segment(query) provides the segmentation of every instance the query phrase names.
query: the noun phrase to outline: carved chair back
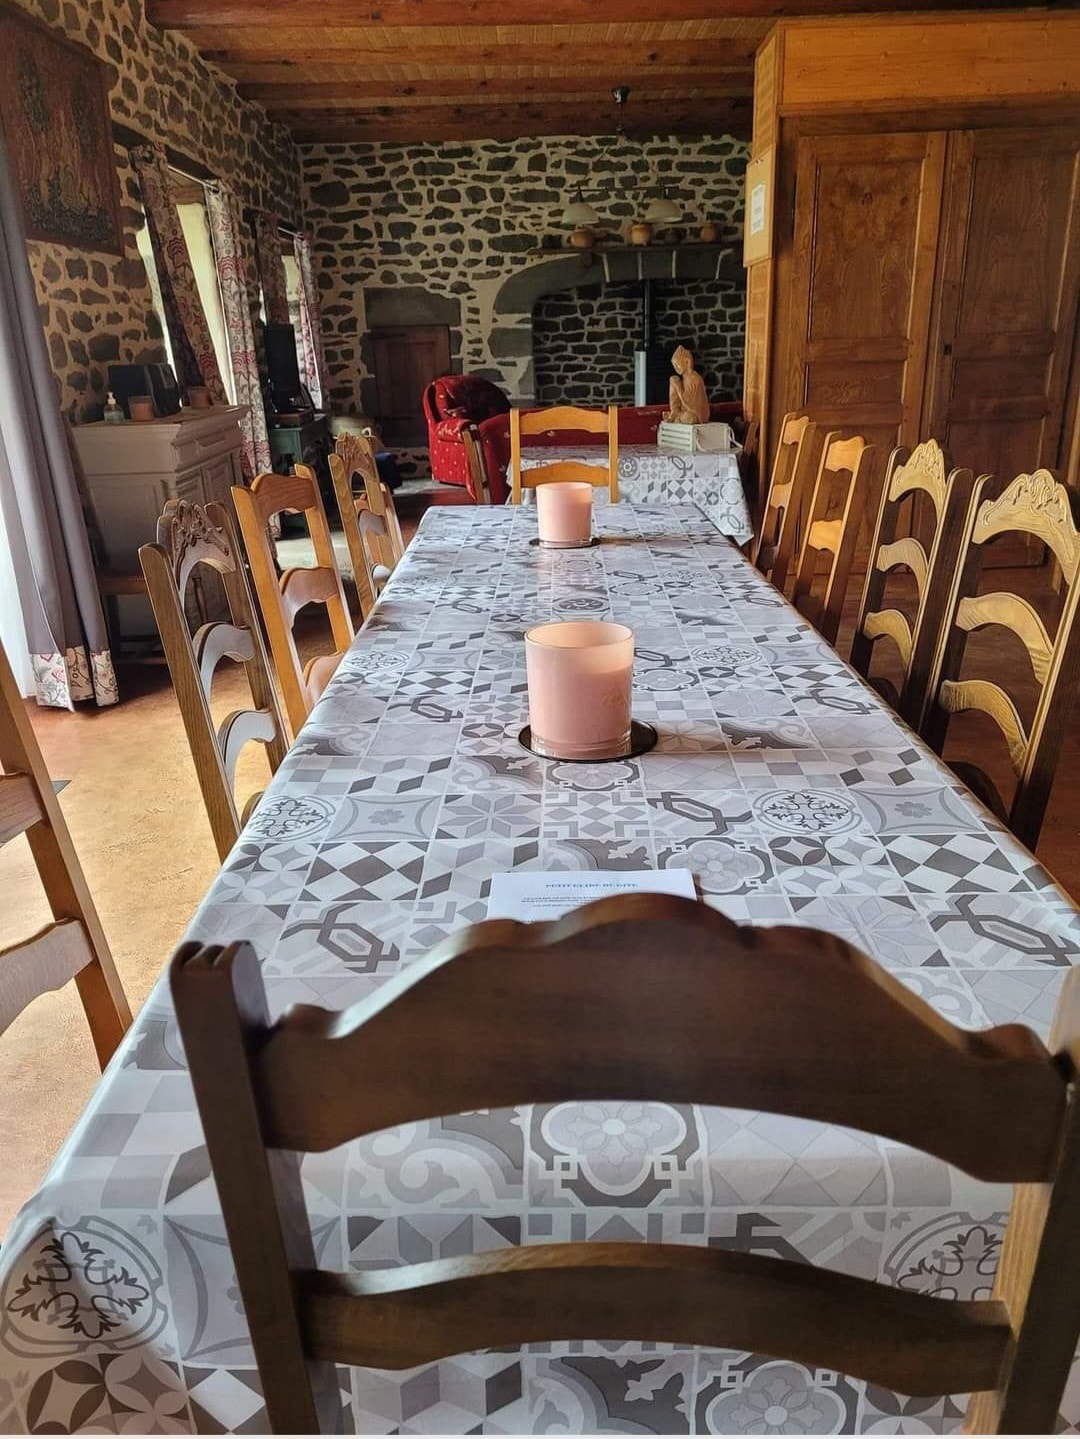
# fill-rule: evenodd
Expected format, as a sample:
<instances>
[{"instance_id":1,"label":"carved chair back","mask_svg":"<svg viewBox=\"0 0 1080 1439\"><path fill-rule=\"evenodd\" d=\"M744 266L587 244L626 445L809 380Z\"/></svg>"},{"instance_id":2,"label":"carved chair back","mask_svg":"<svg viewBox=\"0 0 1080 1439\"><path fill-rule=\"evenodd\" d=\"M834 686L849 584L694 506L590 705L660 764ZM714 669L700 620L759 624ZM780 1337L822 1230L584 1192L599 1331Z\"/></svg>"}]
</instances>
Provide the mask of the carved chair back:
<instances>
[{"instance_id":1,"label":"carved chair back","mask_svg":"<svg viewBox=\"0 0 1080 1439\"><path fill-rule=\"evenodd\" d=\"M1076 624L1080 595L1080 540L1070 492L1046 469L1005 481L984 475L976 484L966 520L959 563L949 595L947 618L934 661L921 730L938 754L943 750L950 716L972 710L988 715L1003 735L1016 781L1011 802L1007 803L984 769L971 763L955 763L951 766L1030 849L1037 842L1080 676L1080 625ZM1063 579L1060 613L1053 640L1032 602L1011 592L977 593L984 545L1003 534L1028 535L1047 546ZM997 680L959 677L969 634L993 625L1005 628L1021 641L1039 689L1030 727L1023 723L1016 701Z\"/></svg>"},{"instance_id":2,"label":"carved chair back","mask_svg":"<svg viewBox=\"0 0 1080 1439\"><path fill-rule=\"evenodd\" d=\"M949 470L944 453L935 440L920 443L914 451L895 448L888 464L870 548L870 557L857 618L851 657L852 666L878 689L910 724L917 725L923 709L933 661L958 560L974 481L971 470ZM900 659L900 678L897 687L884 677L870 678L872 658L879 640L889 640ZM894 604L885 605L889 576L899 569L909 572L916 594L910 617ZM931 535L929 551L919 536L920 531Z\"/></svg>"},{"instance_id":3,"label":"carved chair back","mask_svg":"<svg viewBox=\"0 0 1080 1439\"><path fill-rule=\"evenodd\" d=\"M466 488L473 502L478 505L491 505L490 490L483 451L475 425L468 425L462 428L461 435L466 457Z\"/></svg>"},{"instance_id":4,"label":"carved chair back","mask_svg":"<svg viewBox=\"0 0 1080 1439\"><path fill-rule=\"evenodd\" d=\"M760 526L750 550L751 561L764 574L768 575L779 590L784 591L796 556L800 525L804 520L805 503L812 487L822 439L820 427L814 425L808 415L791 412L783 417Z\"/></svg>"},{"instance_id":5,"label":"carved chair back","mask_svg":"<svg viewBox=\"0 0 1080 1439\"><path fill-rule=\"evenodd\" d=\"M532 488L550 482L578 482L608 488L610 501L618 501L618 408L610 405L606 411L568 406L558 406L533 411L511 410L511 503L521 504L523 488ZM570 460L554 461L523 471L521 463L522 437L560 431L607 434L607 465L596 465Z\"/></svg>"},{"instance_id":6,"label":"carved chair back","mask_svg":"<svg viewBox=\"0 0 1080 1439\"><path fill-rule=\"evenodd\" d=\"M973 1391L972 1432L1051 1432L1080 1331L1078 1062L1080 1058L1080 969L1070 973L1050 1049L1022 1025L971 1033L957 1028L890 974L837 936L795 927L740 928L704 904L668 896L634 895L600 901L553 922L527 925L497 919L463 930L344 1014L302 1006L271 1023L260 969L249 944L181 947L170 967L172 991L273 1431L306 1433L333 1426L341 1408L335 1363L401 1370L463 1351L555 1340L632 1340L748 1350L848 1373L911 1396ZM299 1153L329 1150L358 1136L464 1110L602 1099L750 1108L866 1130L921 1149L982 1179L1018 1185L993 1299L952 1301L765 1255L715 1248L613 1242L541 1245L491 1251L381 1271L318 1271L300 1178Z\"/></svg>"},{"instance_id":7,"label":"carved chair back","mask_svg":"<svg viewBox=\"0 0 1080 1439\"><path fill-rule=\"evenodd\" d=\"M255 477L249 488L233 487L232 494L255 586L256 597L270 643L270 651L294 737L335 670L354 633L319 488L310 472L285 476L268 471ZM316 559L316 567L294 567L278 576L276 556L269 532L270 519L283 512L305 515ZM296 614L310 602L326 605L336 651L301 664L293 632Z\"/></svg>"},{"instance_id":8,"label":"carved chair back","mask_svg":"<svg viewBox=\"0 0 1080 1439\"><path fill-rule=\"evenodd\" d=\"M284 724L231 519L222 505L212 503L203 508L187 500L168 501L157 525L157 542L140 547L139 557L219 856L224 861L260 794L253 795L240 813L234 793L236 765L241 749L252 740L264 744L272 774L287 752ZM211 689L216 668L224 657L243 664L255 707L231 712L216 726L210 708ZM230 619L203 623L192 636L186 617L188 591L202 566L220 575Z\"/></svg>"},{"instance_id":9,"label":"carved chair back","mask_svg":"<svg viewBox=\"0 0 1080 1439\"><path fill-rule=\"evenodd\" d=\"M371 543L375 564L391 572L404 553L405 545L392 493L379 476L375 452L369 438L362 434L343 434L336 439L335 452L341 461L350 487L354 487L354 477L359 478L367 508L380 524L370 527Z\"/></svg>"},{"instance_id":10,"label":"carved chair back","mask_svg":"<svg viewBox=\"0 0 1080 1439\"><path fill-rule=\"evenodd\" d=\"M844 438L838 431L826 435L807 512L805 536L798 565L793 595L794 605L811 620L829 643L835 644L862 518L870 497L876 452L861 436ZM822 554L828 557L823 576L818 573Z\"/></svg>"}]
</instances>

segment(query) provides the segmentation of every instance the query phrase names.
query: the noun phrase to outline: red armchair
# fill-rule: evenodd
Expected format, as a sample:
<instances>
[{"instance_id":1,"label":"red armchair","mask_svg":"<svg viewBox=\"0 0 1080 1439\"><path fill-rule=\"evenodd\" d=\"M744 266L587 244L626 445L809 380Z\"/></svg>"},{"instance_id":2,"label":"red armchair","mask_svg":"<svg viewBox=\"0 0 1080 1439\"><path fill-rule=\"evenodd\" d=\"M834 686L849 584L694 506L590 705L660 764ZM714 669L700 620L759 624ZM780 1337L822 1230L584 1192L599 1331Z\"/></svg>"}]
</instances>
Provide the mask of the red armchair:
<instances>
[{"instance_id":1,"label":"red armchair","mask_svg":"<svg viewBox=\"0 0 1080 1439\"><path fill-rule=\"evenodd\" d=\"M467 483L467 462L460 431L467 425L475 425L487 473L492 504L503 504L507 494L506 474L509 462L509 423L510 401L497 386L478 375L444 375L429 384L423 393L423 408L428 428L429 452L432 475L438 482L465 487Z\"/></svg>"}]
</instances>

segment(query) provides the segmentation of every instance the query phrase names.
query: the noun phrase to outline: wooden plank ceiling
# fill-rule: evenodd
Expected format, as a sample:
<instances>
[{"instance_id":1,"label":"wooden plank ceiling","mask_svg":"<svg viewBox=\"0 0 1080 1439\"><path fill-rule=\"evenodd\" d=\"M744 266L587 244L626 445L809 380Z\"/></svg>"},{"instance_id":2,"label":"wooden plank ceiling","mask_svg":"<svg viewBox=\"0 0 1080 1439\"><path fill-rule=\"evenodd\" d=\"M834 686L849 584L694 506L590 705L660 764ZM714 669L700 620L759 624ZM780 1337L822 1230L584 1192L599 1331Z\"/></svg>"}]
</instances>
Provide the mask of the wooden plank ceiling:
<instances>
[{"instance_id":1,"label":"wooden plank ceiling","mask_svg":"<svg viewBox=\"0 0 1080 1439\"><path fill-rule=\"evenodd\" d=\"M852 15L884 8L880 0L562 0L346 0L147 0L148 18L159 27L184 31L201 52L238 81L240 91L289 127L297 141L428 140L613 133L620 115L610 93L617 84L631 87L621 118L627 133L749 133L754 52L780 15ZM887 0L890 11L994 8L999 0ZM538 8L546 22L533 23Z\"/></svg>"}]
</instances>

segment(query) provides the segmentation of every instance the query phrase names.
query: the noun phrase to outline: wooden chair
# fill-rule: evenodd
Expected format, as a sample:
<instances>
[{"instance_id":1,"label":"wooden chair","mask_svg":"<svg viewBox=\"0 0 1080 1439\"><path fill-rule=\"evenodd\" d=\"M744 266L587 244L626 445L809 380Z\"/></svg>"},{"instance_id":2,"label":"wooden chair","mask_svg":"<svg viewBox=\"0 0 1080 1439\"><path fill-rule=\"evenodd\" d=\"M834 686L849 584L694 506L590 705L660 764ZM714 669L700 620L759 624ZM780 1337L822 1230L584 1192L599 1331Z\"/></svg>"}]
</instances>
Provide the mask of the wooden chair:
<instances>
[{"instance_id":1,"label":"wooden chair","mask_svg":"<svg viewBox=\"0 0 1080 1439\"><path fill-rule=\"evenodd\" d=\"M188 501L171 499L157 522L157 542L140 547L139 557L219 856L224 861L262 793L253 794L239 814L234 793L235 771L240 750L251 740L264 743L271 771L276 772L288 749L285 728L260 629L254 615L244 566L230 518L222 505L211 503L204 509ZM226 657L244 665L255 708L233 711L216 727L209 705L216 666ZM189 587L201 565L221 576L230 619L203 623L192 638L185 612Z\"/></svg>"},{"instance_id":2,"label":"wooden chair","mask_svg":"<svg viewBox=\"0 0 1080 1439\"><path fill-rule=\"evenodd\" d=\"M874 685L910 724L917 726L924 707L931 670L960 553L968 509L975 481L971 470L949 470L939 443L930 439L914 449L896 448L889 461L870 548L870 558L860 604L851 654L851 665ZM896 606L884 607L889 574L905 567L914 579L915 599L911 620ZM869 673L876 644L888 638L899 653L902 677L898 687L885 677L871 678ZM931 534L929 552L915 531L920 527Z\"/></svg>"},{"instance_id":3,"label":"wooden chair","mask_svg":"<svg viewBox=\"0 0 1080 1439\"><path fill-rule=\"evenodd\" d=\"M0 647L0 845L24 833L55 921L29 939L0 950L0 1034L34 999L75 979L100 1065L104 1069L131 1022L131 1012L74 846L5 652Z\"/></svg>"},{"instance_id":4,"label":"wooden chair","mask_svg":"<svg viewBox=\"0 0 1080 1439\"><path fill-rule=\"evenodd\" d=\"M791 568L797 552L800 524L803 520L806 501L811 489L820 452L821 431L806 414L788 413L783 419L760 526L750 552L751 562L783 592L786 588Z\"/></svg>"},{"instance_id":5,"label":"wooden chair","mask_svg":"<svg viewBox=\"0 0 1080 1439\"><path fill-rule=\"evenodd\" d=\"M610 500L618 501L618 408L610 405L606 411L566 406L557 406L546 409L529 411L511 410L511 503L522 503L522 490L551 482L583 482L598 487L607 486ZM561 430L606 434L608 438L607 466L593 465L571 460L555 461L523 472L521 466L521 437Z\"/></svg>"},{"instance_id":6,"label":"wooden chair","mask_svg":"<svg viewBox=\"0 0 1080 1439\"><path fill-rule=\"evenodd\" d=\"M388 487L379 477L375 452L367 435L345 434L338 437L334 450L342 462L348 482L352 486L354 476L359 477L368 510L381 522L382 531L371 530L372 545L377 564L391 571L404 554L405 545L392 494Z\"/></svg>"},{"instance_id":7,"label":"wooden chair","mask_svg":"<svg viewBox=\"0 0 1080 1439\"><path fill-rule=\"evenodd\" d=\"M384 553L383 543L388 537L385 519L369 511L366 493L355 494L343 460L334 452L327 458L337 505L348 550L362 616L366 619L391 572L379 557ZM297 464L294 468L298 474L315 479L314 473L309 467Z\"/></svg>"},{"instance_id":8,"label":"wooden chair","mask_svg":"<svg viewBox=\"0 0 1080 1439\"><path fill-rule=\"evenodd\" d=\"M826 435L807 512L806 530L796 574L793 604L812 621L826 640L835 644L862 518L870 497L876 449L860 436L844 438L837 431ZM817 574L822 554L829 557L823 580ZM820 596L813 591L820 583Z\"/></svg>"},{"instance_id":9,"label":"wooden chair","mask_svg":"<svg viewBox=\"0 0 1080 1439\"><path fill-rule=\"evenodd\" d=\"M475 426L469 425L462 429L461 436L466 456L466 489L474 504L486 506L491 504L490 489L483 452Z\"/></svg>"},{"instance_id":10,"label":"wooden chair","mask_svg":"<svg viewBox=\"0 0 1080 1439\"><path fill-rule=\"evenodd\" d=\"M1080 599L1080 540L1069 491L1045 469L1006 482L985 475L978 481L968 510L959 563L948 601L947 620L937 648L921 729L937 753L943 751L950 715L976 710L992 718L1005 739L1016 782L1011 803L1007 804L985 770L971 763L951 763L952 768L1031 850L1036 845L1080 678L1080 624L1076 623ZM1032 603L1009 592L976 593L984 544L1002 534L1029 535L1048 547L1064 578L1060 616L1053 641ZM960 679L967 634L992 625L1004 627L1020 639L1040 687L1030 728L1026 729L1015 702L998 682L980 678Z\"/></svg>"},{"instance_id":11,"label":"wooden chair","mask_svg":"<svg viewBox=\"0 0 1080 1439\"><path fill-rule=\"evenodd\" d=\"M183 946L171 962L172 991L273 1431L306 1433L332 1425L339 1400L334 1364L408 1369L452 1353L554 1340L630 1340L746 1350L848 1373L911 1396L976 1391L968 1422L972 1431L1051 1433L1080 1328L1080 1089L1080 970L1069 973L1050 1050L1019 1024L969 1034L839 937L794 927L741 928L703 904L665 895L605 899L547 924L492 921L463 930L344 1014L301 1006L271 1024L263 982L251 945ZM993 1300L951 1301L765 1255L708 1247L608 1242L537 1245L372 1271L322 1272L317 1267L300 1180L299 1153L328 1150L363 1134L464 1110L599 1099L744 1107L861 1129L919 1148L982 1179L1018 1185Z\"/></svg>"},{"instance_id":12,"label":"wooden chair","mask_svg":"<svg viewBox=\"0 0 1080 1439\"><path fill-rule=\"evenodd\" d=\"M284 476L267 471L255 477L249 488L232 487L232 494L279 683L294 737L331 677L354 635L318 484L307 475ZM317 566L290 568L278 576L275 553L268 531L271 518L283 512L303 513L307 521ZM326 604L336 653L318 656L301 667L292 628L298 611L309 603Z\"/></svg>"}]
</instances>

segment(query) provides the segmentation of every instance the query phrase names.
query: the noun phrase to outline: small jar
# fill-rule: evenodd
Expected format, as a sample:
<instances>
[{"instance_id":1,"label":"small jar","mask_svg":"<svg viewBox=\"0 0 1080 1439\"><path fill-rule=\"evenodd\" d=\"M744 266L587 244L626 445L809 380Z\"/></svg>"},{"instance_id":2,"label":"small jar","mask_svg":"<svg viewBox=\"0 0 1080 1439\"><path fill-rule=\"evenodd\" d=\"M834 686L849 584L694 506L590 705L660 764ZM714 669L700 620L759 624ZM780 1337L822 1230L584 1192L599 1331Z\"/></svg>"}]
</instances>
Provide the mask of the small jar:
<instances>
[{"instance_id":1,"label":"small jar","mask_svg":"<svg viewBox=\"0 0 1080 1439\"><path fill-rule=\"evenodd\" d=\"M156 416L153 399L148 396L131 396L128 401L129 414L131 421L144 422L155 420Z\"/></svg>"}]
</instances>

